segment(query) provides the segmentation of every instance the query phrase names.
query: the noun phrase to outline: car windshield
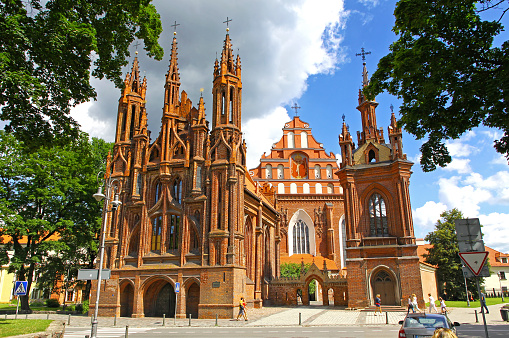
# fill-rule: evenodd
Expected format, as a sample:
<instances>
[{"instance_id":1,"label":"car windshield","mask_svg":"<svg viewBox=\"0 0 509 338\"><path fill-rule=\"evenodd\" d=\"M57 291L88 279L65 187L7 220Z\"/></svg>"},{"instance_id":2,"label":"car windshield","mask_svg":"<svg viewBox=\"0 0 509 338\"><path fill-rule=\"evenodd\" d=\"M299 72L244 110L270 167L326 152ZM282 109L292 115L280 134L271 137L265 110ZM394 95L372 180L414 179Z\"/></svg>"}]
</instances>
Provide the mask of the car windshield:
<instances>
[{"instance_id":1,"label":"car windshield","mask_svg":"<svg viewBox=\"0 0 509 338\"><path fill-rule=\"evenodd\" d=\"M446 323L445 318L437 317L429 318L431 317L407 317L405 323L405 327L416 328L437 328L441 327L448 328L448 326Z\"/></svg>"}]
</instances>

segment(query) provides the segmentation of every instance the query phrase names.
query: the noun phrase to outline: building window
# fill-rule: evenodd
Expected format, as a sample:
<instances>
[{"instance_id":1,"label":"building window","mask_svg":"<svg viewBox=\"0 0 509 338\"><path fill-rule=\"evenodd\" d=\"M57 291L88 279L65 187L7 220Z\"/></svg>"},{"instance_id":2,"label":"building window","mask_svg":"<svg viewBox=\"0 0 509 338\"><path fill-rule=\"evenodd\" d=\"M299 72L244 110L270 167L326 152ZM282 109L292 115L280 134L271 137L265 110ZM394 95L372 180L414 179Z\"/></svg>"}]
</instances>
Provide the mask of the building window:
<instances>
[{"instance_id":1,"label":"building window","mask_svg":"<svg viewBox=\"0 0 509 338\"><path fill-rule=\"evenodd\" d=\"M169 221L168 236L168 250L177 250L179 247L179 235L180 219L180 215L171 214L169 217Z\"/></svg>"},{"instance_id":2,"label":"building window","mask_svg":"<svg viewBox=\"0 0 509 338\"><path fill-rule=\"evenodd\" d=\"M294 142L294 134L293 132L289 132L287 135L288 139L288 148L293 148L295 147Z\"/></svg>"},{"instance_id":3,"label":"building window","mask_svg":"<svg viewBox=\"0 0 509 338\"><path fill-rule=\"evenodd\" d=\"M284 194L285 192L285 185L283 183L279 183L278 186L278 194Z\"/></svg>"},{"instance_id":4,"label":"building window","mask_svg":"<svg viewBox=\"0 0 509 338\"><path fill-rule=\"evenodd\" d=\"M506 280L506 276L504 271L499 271L499 276L501 280Z\"/></svg>"},{"instance_id":5,"label":"building window","mask_svg":"<svg viewBox=\"0 0 509 338\"><path fill-rule=\"evenodd\" d=\"M301 133L301 148L308 148L308 139L307 135L308 136L306 132L304 131L302 132Z\"/></svg>"},{"instance_id":6,"label":"building window","mask_svg":"<svg viewBox=\"0 0 509 338\"><path fill-rule=\"evenodd\" d=\"M322 194L322 185L320 183L316 183L315 188L316 195L317 194Z\"/></svg>"},{"instance_id":7,"label":"building window","mask_svg":"<svg viewBox=\"0 0 509 338\"><path fill-rule=\"evenodd\" d=\"M271 179L272 177L272 165L268 164L267 164L265 168L265 174L267 179Z\"/></svg>"},{"instance_id":8,"label":"building window","mask_svg":"<svg viewBox=\"0 0 509 338\"><path fill-rule=\"evenodd\" d=\"M308 183L304 183L303 186L303 193L308 194L310 193L310 187Z\"/></svg>"},{"instance_id":9,"label":"building window","mask_svg":"<svg viewBox=\"0 0 509 338\"><path fill-rule=\"evenodd\" d=\"M179 203L180 204L181 203L182 193L182 181L180 178L176 178L172 186L172 196L175 202Z\"/></svg>"},{"instance_id":10,"label":"building window","mask_svg":"<svg viewBox=\"0 0 509 338\"><path fill-rule=\"evenodd\" d=\"M67 290L66 295L66 300L67 302L71 302L74 301L74 290Z\"/></svg>"},{"instance_id":11,"label":"building window","mask_svg":"<svg viewBox=\"0 0 509 338\"><path fill-rule=\"evenodd\" d=\"M162 191L162 186L161 182L158 181L155 186L154 203L154 204L158 202L161 197Z\"/></svg>"},{"instance_id":12,"label":"building window","mask_svg":"<svg viewBox=\"0 0 509 338\"><path fill-rule=\"evenodd\" d=\"M197 166L196 171L196 186L201 192L202 184L202 168L201 166Z\"/></svg>"},{"instance_id":13,"label":"building window","mask_svg":"<svg viewBox=\"0 0 509 338\"><path fill-rule=\"evenodd\" d=\"M290 186L290 193L292 194L296 194L297 192L297 187L296 183L291 183Z\"/></svg>"},{"instance_id":14,"label":"building window","mask_svg":"<svg viewBox=\"0 0 509 338\"><path fill-rule=\"evenodd\" d=\"M505 263L505 265L508 261L506 257L503 257L502 259L502 263Z\"/></svg>"},{"instance_id":15,"label":"building window","mask_svg":"<svg viewBox=\"0 0 509 338\"><path fill-rule=\"evenodd\" d=\"M332 167L331 165L327 165L326 168L327 178L330 179L332 178Z\"/></svg>"},{"instance_id":16,"label":"building window","mask_svg":"<svg viewBox=\"0 0 509 338\"><path fill-rule=\"evenodd\" d=\"M316 179L320 179L321 177L321 169L320 165L315 165L314 168L315 177Z\"/></svg>"},{"instance_id":17,"label":"building window","mask_svg":"<svg viewBox=\"0 0 509 338\"><path fill-rule=\"evenodd\" d=\"M293 228L293 254L309 254L309 228L303 220L298 220Z\"/></svg>"},{"instance_id":18,"label":"building window","mask_svg":"<svg viewBox=\"0 0 509 338\"><path fill-rule=\"evenodd\" d=\"M333 194L334 192L334 188L333 184L329 183L327 186L327 193L329 194Z\"/></svg>"},{"instance_id":19,"label":"building window","mask_svg":"<svg viewBox=\"0 0 509 338\"><path fill-rule=\"evenodd\" d=\"M284 177L284 169L283 165L279 164L281 165L278 165L277 169L278 179L283 179Z\"/></svg>"},{"instance_id":20,"label":"building window","mask_svg":"<svg viewBox=\"0 0 509 338\"><path fill-rule=\"evenodd\" d=\"M153 219L152 224L151 248L151 251L160 251L161 247L161 238L162 220L162 216L158 216Z\"/></svg>"},{"instance_id":21,"label":"building window","mask_svg":"<svg viewBox=\"0 0 509 338\"><path fill-rule=\"evenodd\" d=\"M370 228L370 235L376 237L381 237L388 236L388 229L386 212L386 208L384 199L378 193L374 193L369 200L369 206Z\"/></svg>"},{"instance_id":22,"label":"building window","mask_svg":"<svg viewBox=\"0 0 509 338\"><path fill-rule=\"evenodd\" d=\"M142 177L140 173L137 173L136 175L137 177L136 182L136 186L135 193L136 195L140 195L141 191L142 179Z\"/></svg>"}]
</instances>

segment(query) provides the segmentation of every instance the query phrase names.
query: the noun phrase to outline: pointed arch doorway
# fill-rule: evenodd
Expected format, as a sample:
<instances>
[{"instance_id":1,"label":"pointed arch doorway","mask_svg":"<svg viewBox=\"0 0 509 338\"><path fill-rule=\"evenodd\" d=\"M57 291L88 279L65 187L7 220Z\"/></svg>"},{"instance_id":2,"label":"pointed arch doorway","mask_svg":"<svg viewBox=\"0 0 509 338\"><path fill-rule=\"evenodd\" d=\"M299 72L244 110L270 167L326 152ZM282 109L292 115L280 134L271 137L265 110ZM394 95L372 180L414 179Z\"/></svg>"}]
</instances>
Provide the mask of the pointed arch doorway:
<instances>
[{"instance_id":1,"label":"pointed arch doorway","mask_svg":"<svg viewBox=\"0 0 509 338\"><path fill-rule=\"evenodd\" d=\"M375 299L376 295L380 294L382 305L398 305L395 300L399 299L399 295L397 295L396 278L389 272L384 269L382 269L377 272L373 275L371 283L373 292L372 299Z\"/></svg>"}]
</instances>

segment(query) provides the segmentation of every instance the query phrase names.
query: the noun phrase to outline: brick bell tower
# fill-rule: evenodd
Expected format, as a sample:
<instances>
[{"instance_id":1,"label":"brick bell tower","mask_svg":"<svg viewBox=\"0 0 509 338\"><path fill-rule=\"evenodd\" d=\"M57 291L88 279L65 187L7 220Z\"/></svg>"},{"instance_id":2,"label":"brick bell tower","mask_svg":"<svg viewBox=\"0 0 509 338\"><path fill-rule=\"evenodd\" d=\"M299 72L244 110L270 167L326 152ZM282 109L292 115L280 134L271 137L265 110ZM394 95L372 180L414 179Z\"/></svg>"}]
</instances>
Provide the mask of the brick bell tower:
<instances>
[{"instance_id":1,"label":"brick bell tower","mask_svg":"<svg viewBox=\"0 0 509 338\"><path fill-rule=\"evenodd\" d=\"M419 262L415 240L409 194L409 182L412 164L403 152L401 138L401 128L397 126L395 115L391 113L391 123L388 128L389 144L385 143L382 127L378 129L376 121L376 112L377 102L367 100L359 89L358 108L362 121L362 131L357 133L358 148L356 148L344 120L339 140L342 156L342 162L337 173L344 191L345 201L346 244L346 260L348 287L348 306L357 308L373 305L376 294L380 294L383 305L404 305L404 299L413 293L422 296L422 289ZM363 62L363 88L369 84L365 62Z\"/></svg>"}]
</instances>

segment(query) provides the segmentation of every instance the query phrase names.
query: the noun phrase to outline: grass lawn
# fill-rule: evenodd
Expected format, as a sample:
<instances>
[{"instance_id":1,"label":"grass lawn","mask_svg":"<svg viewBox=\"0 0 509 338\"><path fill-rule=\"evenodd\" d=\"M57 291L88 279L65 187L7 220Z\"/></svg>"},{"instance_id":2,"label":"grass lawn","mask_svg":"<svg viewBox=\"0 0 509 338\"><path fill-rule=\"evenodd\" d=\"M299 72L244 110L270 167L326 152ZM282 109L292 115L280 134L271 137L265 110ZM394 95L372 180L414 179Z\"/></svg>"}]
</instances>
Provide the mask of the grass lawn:
<instances>
[{"instance_id":1,"label":"grass lawn","mask_svg":"<svg viewBox=\"0 0 509 338\"><path fill-rule=\"evenodd\" d=\"M53 320L42 320L36 319L32 320L18 319L17 320L11 319L0 319L0 337L4 337L13 336L24 334L34 333L46 330L46 329Z\"/></svg>"},{"instance_id":2,"label":"grass lawn","mask_svg":"<svg viewBox=\"0 0 509 338\"><path fill-rule=\"evenodd\" d=\"M486 298L486 303L488 306L491 305L502 304L509 303L509 298L505 297L503 303L501 298ZM454 307L467 308L468 306L466 299L465 301L446 301L446 306L449 307ZM480 309L480 300L470 301L470 307L472 308L479 307ZM436 305L438 309L440 305L438 301L436 301ZM427 304L426 302L426 307L430 306L429 305L429 301Z\"/></svg>"},{"instance_id":3,"label":"grass lawn","mask_svg":"<svg viewBox=\"0 0 509 338\"><path fill-rule=\"evenodd\" d=\"M31 306L30 309L34 311L55 311L63 309L61 308L53 308L42 306ZM16 310L16 303L12 304L6 303L0 303L0 310ZM21 310L21 305L20 308Z\"/></svg>"}]
</instances>

